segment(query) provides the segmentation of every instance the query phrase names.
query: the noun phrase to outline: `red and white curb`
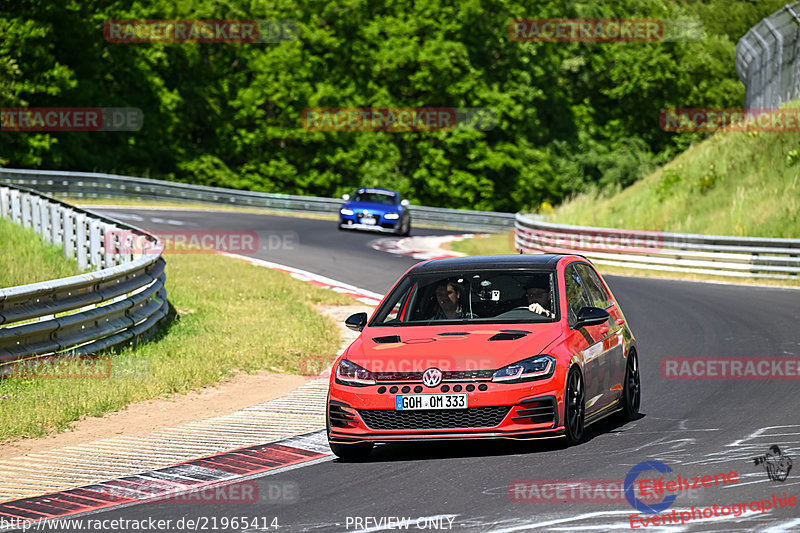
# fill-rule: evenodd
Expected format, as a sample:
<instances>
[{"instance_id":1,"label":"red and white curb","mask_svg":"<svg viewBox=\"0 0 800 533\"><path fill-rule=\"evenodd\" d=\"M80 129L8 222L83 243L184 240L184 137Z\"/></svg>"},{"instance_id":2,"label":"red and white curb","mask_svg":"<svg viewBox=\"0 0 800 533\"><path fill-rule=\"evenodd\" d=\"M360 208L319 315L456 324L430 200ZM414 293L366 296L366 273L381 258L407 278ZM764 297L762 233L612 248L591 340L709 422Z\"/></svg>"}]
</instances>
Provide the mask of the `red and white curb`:
<instances>
[{"instance_id":1,"label":"red and white curb","mask_svg":"<svg viewBox=\"0 0 800 533\"><path fill-rule=\"evenodd\" d=\"M71 489L17 500L0 503L0 531L29 527L33 522L79 515L99 510L155 501L168 503L206 503L207 498L231 499L233 503L250 503L264 499L257 492L257 486L249 485L249 491L224 488L250 478L333 459L326 442L325 431L321 430L271 443L243 448L170 466ZM245 495L248 501L238 502Z\"/></svg>"},{"instance_id":2,"label":"red and white curb","mask_svg":"<svg viewBox=\"0 0 800 533\"><path fill-rule=\"evenodd\" d=\"M374 249L385 252L409 257L420 260L426 260L446 258L461 257L466 254L450 250L446 250L442 248L443 245L450 242L471 238L488 236L486 234L456 234L458 235L435 236L425 236L409 237L401 239L385 238L374 241L370 244Z\"/></svg>"}]
</instances>

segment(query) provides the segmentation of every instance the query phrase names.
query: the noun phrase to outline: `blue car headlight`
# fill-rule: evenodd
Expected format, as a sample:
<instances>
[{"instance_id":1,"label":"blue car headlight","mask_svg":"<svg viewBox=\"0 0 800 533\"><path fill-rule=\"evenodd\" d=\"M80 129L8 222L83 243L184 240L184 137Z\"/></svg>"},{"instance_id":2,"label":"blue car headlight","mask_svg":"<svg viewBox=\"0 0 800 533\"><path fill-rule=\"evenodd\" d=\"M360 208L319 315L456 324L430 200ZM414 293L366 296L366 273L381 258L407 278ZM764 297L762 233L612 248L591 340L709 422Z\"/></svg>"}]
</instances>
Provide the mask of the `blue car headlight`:
<instances>
[{"instance_id":1,"label":"blue car headlight","mask_svg":"<svg viewBox=\"0 0 800 533\"><path fill-rule=\"evenodd\" d=\"M556 362L554 357L549 355L538 355L540 356L531 357L504 367L496 371L491 379L494 382L515 383L536 380L545 379L551 376L555 370Z\"/></svg>"},{"instance_id":2,"label":"blue car headlight","mask_svg":"<svg viewBox=\"0 0 800 533\"><path fill-rule=\"evenodd\" d=\"M336 368L336 382L344 385L363 386L375 385L376 382L374 376L371 372L356 364L343 358L338 364Z\"/></svg>"},{"instance_id":3,"label":"blue car headlight","mask_svg":"<svg viewBox=\"0 0 800 533\"><path fill-rule=\"evenodd\" d=\"M397 213L388 213L384 215L384 218L387 220L394 220L399 219L400 215Z\"/></svg>"},{"instance_id":4,"label":"blue car headlight","mask_svg":"<svg viewBox=\"0 0 800 533\"><path fill-rule=\"evenodd\" d=\"M352 216L354 213L351 209L343 208L340 211L341 214L347 216Z\"/></svg>"}]
</instances>

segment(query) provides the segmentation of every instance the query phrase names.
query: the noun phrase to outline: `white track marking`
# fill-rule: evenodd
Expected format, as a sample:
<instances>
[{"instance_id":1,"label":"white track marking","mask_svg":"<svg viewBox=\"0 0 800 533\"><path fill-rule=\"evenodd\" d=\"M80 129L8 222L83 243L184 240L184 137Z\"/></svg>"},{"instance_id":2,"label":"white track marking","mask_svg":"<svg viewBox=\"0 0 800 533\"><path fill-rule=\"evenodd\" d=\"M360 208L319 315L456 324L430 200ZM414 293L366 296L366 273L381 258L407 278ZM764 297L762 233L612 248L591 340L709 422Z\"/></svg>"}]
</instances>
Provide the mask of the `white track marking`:
<instances>
[{"instance_id":1,"label":"white track marking","mask_svg":"<svg viewBox=\"0 0 800 533\"><path fill-rule=\"evenodd\" d=\"M788 533L795 532L800 530L800 517L780 524L775 525L763 530L762 533L782 533L786 532Z\"/></svg>"},{"instance_id":2,"label":"white track marking","mask_svg":"<svg viewBox=\"0 0 800 533\"><path fill-rule=\"evenodd\" d=\"M165 219L157 217L151 217L150 222L157 224L165 224L178 226L182 226L187 225L183 221L171 219Z\"/></svg>"},{"instance_id":3,"label":"white track marking","mask_svg":"<svg viewBox=\"0 0 800 533\"><path fill-rule=\"evenodd\" d=\"M144 218L138 215L129 213L119 213L115 212L113 218L124 220L131 220L139 222L146 220Z\"/></svg>"}]
</instances>

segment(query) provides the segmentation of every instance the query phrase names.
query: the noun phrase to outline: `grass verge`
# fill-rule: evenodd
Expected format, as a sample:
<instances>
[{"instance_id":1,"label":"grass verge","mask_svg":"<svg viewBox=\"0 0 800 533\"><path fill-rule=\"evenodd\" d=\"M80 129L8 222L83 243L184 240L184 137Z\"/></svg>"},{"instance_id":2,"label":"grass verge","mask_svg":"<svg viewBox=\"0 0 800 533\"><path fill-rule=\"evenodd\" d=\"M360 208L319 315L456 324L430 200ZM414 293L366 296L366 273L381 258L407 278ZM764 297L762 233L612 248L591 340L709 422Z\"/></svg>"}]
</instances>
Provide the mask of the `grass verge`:
<instances>
[{"instance_id":1,"label":"grass verge","mask_svg":"<svg viewBox=\"0 0 800 533\"><path fill-rule=\"evenodd\" d=\"M555 210L552 221L557 223L660 231L758 237L796 238L800 236L800 133L726 132L715 134L693 146L657 171L623 190L600 191L593 190L567 201ZM800 102L793 102L787 107L799 107Z\"/></svg>"},{"instance_id":2,"label":"grass verge","mask_svg":"<svg viewBox=\"0 0 800 533\"><path fill-rule=\"evenodd\" d=\"M47 243L30 228L24 228L5 218L0 218L0 287L10 287L76 275L80 273L76 261L65 259L61 246L54 246Z\"/></svg>"},{"instance_id":3,"label":"grass verge","mask_svg":"<svg viewBox=\"0 0 800 533\"><path fill-rule=\"evenodd\" d=\"M0 381L0 442L21 438L42 436L52 431L63 431L74 421L86 416L98 416L121 409L130 403L211 385L238 372L255 372L261 370L300 374L300 360L305 356L335 356L340 343L339 333L332 320L316 312L313 306L319 304L340 305L352 304L352 298L295 279L288 275L219 255L193 254L167 254L167 297L180 316L164 329L153 341L123 348L108 354L112 362L110 378L102 379L8 379Z\"/></svg>"}]
</instances>

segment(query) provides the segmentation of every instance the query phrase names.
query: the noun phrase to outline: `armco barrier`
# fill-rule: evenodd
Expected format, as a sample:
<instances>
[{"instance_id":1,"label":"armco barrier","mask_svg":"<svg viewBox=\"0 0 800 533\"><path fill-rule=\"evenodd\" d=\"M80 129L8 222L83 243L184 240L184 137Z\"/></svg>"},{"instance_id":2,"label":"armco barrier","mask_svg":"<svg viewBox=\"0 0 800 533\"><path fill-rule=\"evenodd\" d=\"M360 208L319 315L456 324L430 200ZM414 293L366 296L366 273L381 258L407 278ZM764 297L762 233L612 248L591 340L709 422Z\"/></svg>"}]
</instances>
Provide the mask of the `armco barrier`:
<instances>
[{"instance_id":1,"label":"armco barrier","mask_svg":"<svg viewBox=\"0 0 800 533\"><path fill-rule=\"evenodd\" d=\"M753 238L673 233L560 225L538 221L527 215L517 214L515 228L515 247L523 252L576 253L586 256L595 263L630 268L754 278L800 279L800 239Z\"/></svg>"},{"instance_id":2,"label":"armco barrier","mask_svg":"<svg viewBox=\"0 0 800 533\"><path fill-rule=\"evenodd\" d=\"M229 205L322 214L336 214L344 201L338 199L255 192L195 185L142 178L95 173L12 169L0 169L0 182L26 186L42 192L64 194L76 197L93 198L121 197L139 199L152 199L211 203L217 205ZM514 228L514 214L417 206L410 206L413 223L426 223L451 226L461 229L471 229L483 231L504 231Z\"/></svg>"},{"instance_id":3,"label":"armco barrier","mask_svg":"<svg viewBox=\"0 0 800 533\"><path fill-rule=\"evenodd\" d=\"M76 259L81 270L91 267L94 271L66 278L0 289L0 364L5 375L9 363L49 355L85 355L125 342L154 328L168 312L165 284L165 264L160 252L135 256L117 253L125 245L116 237L105 244L106 235L126 234L128 239L138 235L151 241L157 250L161 247L157 237L138 229L23 188L0 186L0 215L24 227L32 228L50 243L63 246L65 256ZM129 233L112 230L128 229Z\"/></svg>"}]
</instances>

